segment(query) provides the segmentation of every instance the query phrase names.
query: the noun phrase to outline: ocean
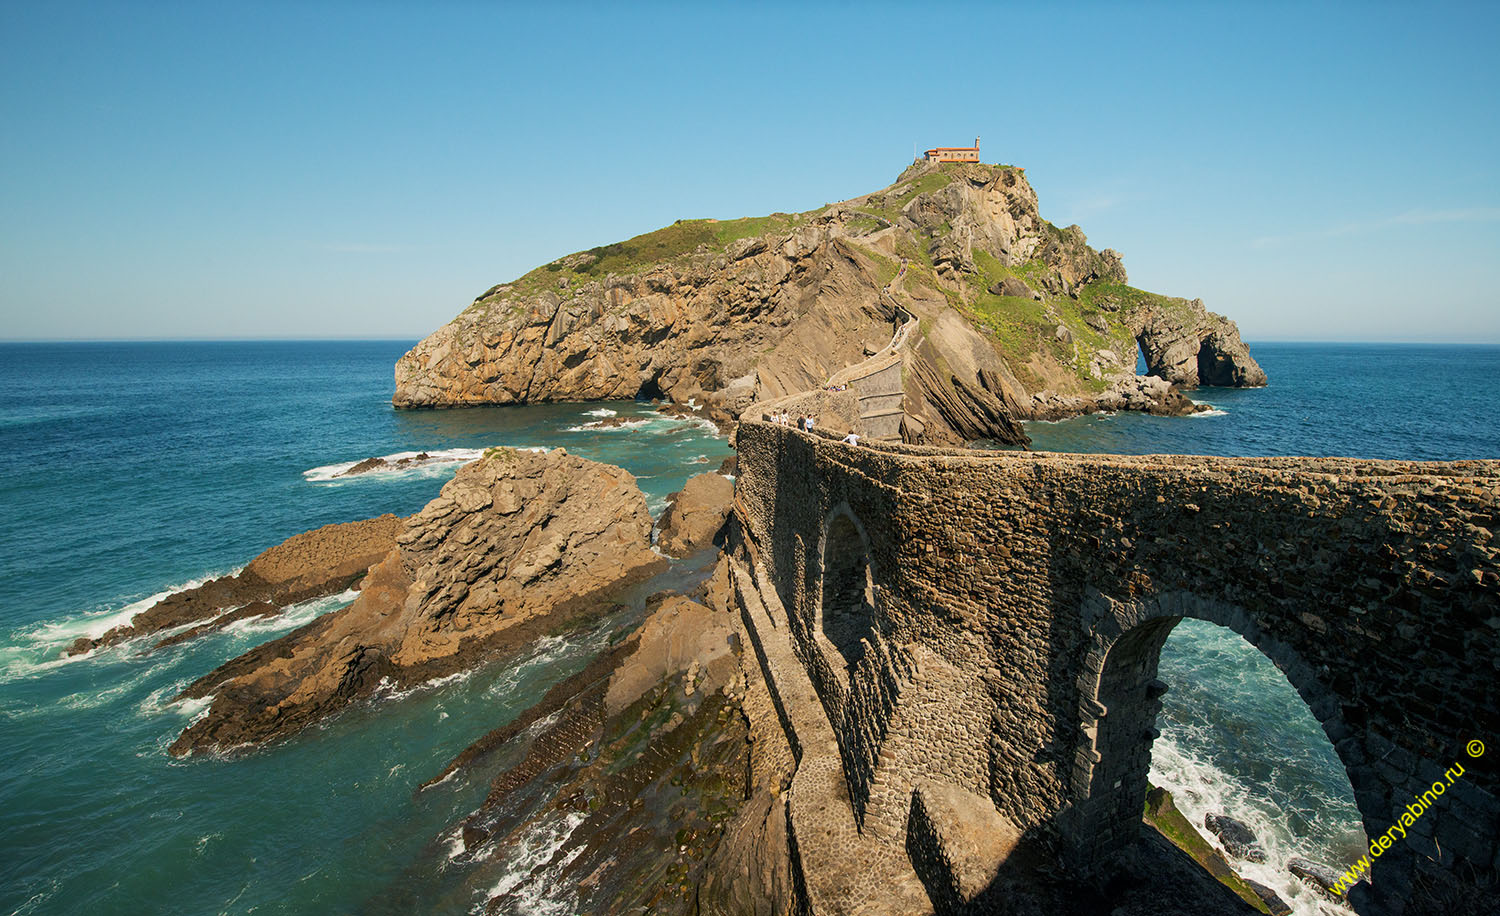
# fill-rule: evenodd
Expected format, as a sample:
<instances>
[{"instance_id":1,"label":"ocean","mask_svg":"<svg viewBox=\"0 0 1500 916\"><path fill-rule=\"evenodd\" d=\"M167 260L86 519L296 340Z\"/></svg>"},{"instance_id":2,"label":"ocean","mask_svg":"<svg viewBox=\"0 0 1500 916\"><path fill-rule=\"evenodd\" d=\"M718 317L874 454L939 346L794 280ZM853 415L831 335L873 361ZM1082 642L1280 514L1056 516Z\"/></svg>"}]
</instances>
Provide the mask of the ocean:
<instances>
[{"instance_id":1,"label":"ocean","mask_svg":"<svg viewBox=\"0 0 1500 916\"><path fill-rule=\"evenodd\" d=\"M690 475L715 468L731 451L709 423L661 417L647 405L617 402L418 412L390 410L393 364L409 341L0 344L8 395L0 406L0 769L0 913L377 913L421 854L445 842L444 831L477 804L487 787L454 780L440 791L412 792L472 740L518 713L606 644L612 623L543 641L517 661L364 704L291 741L235 758L171 760L164 750L202 706L169 702L178 689L221 662L353 598L349 594L307 603L270 622L248 622L170 649L141 655L129 644L66 661L59 654L76 636L100 633L173 590L236 570L265 547L324 523L419 510L461 463L490 445L553 446L625 467L637 476L655 513ZM1273 383L1259 390L1202 389L1193 395L1217 409L1193 418L1102 416L1028 426L1038 449L1081 451L1340 455L1428 459L1500 457L1489 397L1500 377L1500 347L1253 345ZM1274 667L1233 633L1190 621L1178 625L1163 655L1162 676L1170 684L1152 774L1199 823L1205 810L1227 810L1258 828L1272 858L1258 879L1284 890L1301 912L1315 912L1311 898L1274 871L1293 853L1341 866L1361 840L1347 784L1320 729ZM448 459L417 469L337 479L336 472L364 458L420 452ZM478 887L472 899L447 901L434 911L463 912L483 900ZM607 429L597 423L612 416L630 421Z\"/></svg>"}]
</instances>

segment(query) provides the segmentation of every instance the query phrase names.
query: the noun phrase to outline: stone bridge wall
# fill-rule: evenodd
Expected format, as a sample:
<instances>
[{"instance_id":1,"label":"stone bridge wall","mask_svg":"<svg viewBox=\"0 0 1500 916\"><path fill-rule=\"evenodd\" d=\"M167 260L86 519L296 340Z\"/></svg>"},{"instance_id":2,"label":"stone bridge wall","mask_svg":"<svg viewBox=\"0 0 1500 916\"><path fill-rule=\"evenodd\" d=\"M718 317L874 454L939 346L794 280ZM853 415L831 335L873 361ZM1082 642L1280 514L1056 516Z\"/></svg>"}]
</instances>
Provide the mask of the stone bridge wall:
<instances>
[{"instance_id":1,"label":"stone bridge wall","mask_svg":"<svg viewBox=\"0 0 1500 916\"><path fill-rule=\"evenodd\" d=\"M1443 899L1486 892L1500 867L1500 780L1500 571L1492 538L1500 495L1500 462L1423 463L1312 459L1073 456L884 446L856 447L754 421L740 425L737 516L787 614L794 645L836 732L853 806L863 832L901 837L917 782L933 779L992 800L999 814L1023 831L1046 830L1062 839L1083 869L1100 868L1138 829L1161 686L1155 679L1158 649L1178 619L1197 616L1230 627L1272 659L1306 700L1346 767L1368 834L1382 835L1412 800L1458 760L1466 773L1374 867L1374 893L1355 900L1360 912L1437 912ZM824 562L853 552L869 559L870 601L854 611L864 615L865 650L854 661L829 638L824 623L848 610L823 607ZM1492 745L1489 756L1473 760L1464 751L1472 738Z\"/></svg>"}]
</instances>

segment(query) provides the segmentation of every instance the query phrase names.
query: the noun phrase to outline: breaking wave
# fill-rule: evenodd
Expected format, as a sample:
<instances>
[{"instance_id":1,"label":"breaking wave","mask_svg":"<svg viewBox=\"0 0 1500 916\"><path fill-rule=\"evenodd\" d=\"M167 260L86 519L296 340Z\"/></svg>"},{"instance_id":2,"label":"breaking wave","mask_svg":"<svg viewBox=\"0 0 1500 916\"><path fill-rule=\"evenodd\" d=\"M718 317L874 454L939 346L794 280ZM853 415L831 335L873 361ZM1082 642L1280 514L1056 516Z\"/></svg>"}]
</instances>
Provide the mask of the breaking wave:
<instances>
[{"instance_id":1,"label":"breaking wave","mask_svg":"<svg viewBox=\"0 0 1500 916\"><path fill-rule=\"evenodd\" d=\"M506 868L499 881L486 892L485 897L471 912L477 913L498 912L530 916L561 916L575 912L575 893L560 880L562 872L582 850L582 845L559 855L576 828L587 819L583 814L572 812L560 817L540 819L527 826L519 837L507 844Z\"/></svg>"},{"instance_id":2,"label":"breaking wave","mask_svg":"<svg viewBox=\"0 0 1500 916\"><path fill-rule=\"evenodd\" d=\"M190 580L119 607L86 612L51 621L46 621L16 630L6 636L4 645L0 645L0 684L42 675L62 667L96 657L108 649L75 656L62 656L63 652L80 637L97 638L115 627L129 624L135 617L171 594L196 587L217 576L211 575ZM233 575L235 571L223 575Z\"/></svg>"},{"instance_id":3,"label":"breaking wave","mask_svg":"<svg viewBox=\"0 0 1500 916\"><path fill-rule=\"evenodd\" d=\"M700 417L678 417L658 415L620 421L610 418L602 419L565 427L566 432L606 432L642 430L655 434L675 433L684 429L697 429L717 437L721 435L718 426L711 421ZM597 415L591 411L585 415Z\"/></svg>"},{"instance_id":4,"label":"breaking wave","mask_svg":"<svg viewBox=\"0 0 1500 916\"><path fill-rule=\"evenodd\" d=\"M1288 860L1299 856L1343 872L1366 842L1347 777L1324 731L1283 674L1262 654L1232 630L1199 620L1184 620L1175 628L1162 653L1159 675L1169 686L1158 721L1161 735L1153 742L1150 780L1171 792L1176 806L1205 840L1224 851L1216 836L1204 826L1205 814L1225 813L1249 826L1267 855L1267 862L1255 864L1224 855L1239 874L1273 888L1298 916L1346 913L1287 871Z\"/></svg>"},{"instance_id":5,"label":"breaking wave","mask_svg":"<svg viewBox=\"0 0 1500 916\"><path fill-rule=\"evenodd\" d=\"M1256 786L1249 785L1212 764L1188 755L1177 743L1170 731L1164 729L1161 737L1154 741L1150 781L1171 791L1174 804L1204 839L1219 850L1239 875L1272 888L1291 908L1293 916L1327 916L1332 913L1353 913L1348 908L1337 906L1288 871L1288 862L1295 857L1305 858L1342 871L1349 863L1330 855L1331 849L1308 838L1295 836L1288 827L1287 813L1276 807ZM1213 833L1204 826L1204 818L1209 813L1227 814L1248 826L1267 855L1265 863L1252 863L1231 856Z\"/></svg>"},{"instance_id":6,"label":"breaking wave","mask_svg":"<svg viewBox=\"0 0 1500 916\"><path fill-rule=\"evenodd\" d=\"M406 451L378 457L388 466L374 468L354 475L342 476L366 459L326 465L308 469L302 473L305 480L315 483L341 482L370 478L415 477L438 477L458 466L481 458L485 449L461 448L431 450L423 452Z\"/></svg>"}]
</instances>

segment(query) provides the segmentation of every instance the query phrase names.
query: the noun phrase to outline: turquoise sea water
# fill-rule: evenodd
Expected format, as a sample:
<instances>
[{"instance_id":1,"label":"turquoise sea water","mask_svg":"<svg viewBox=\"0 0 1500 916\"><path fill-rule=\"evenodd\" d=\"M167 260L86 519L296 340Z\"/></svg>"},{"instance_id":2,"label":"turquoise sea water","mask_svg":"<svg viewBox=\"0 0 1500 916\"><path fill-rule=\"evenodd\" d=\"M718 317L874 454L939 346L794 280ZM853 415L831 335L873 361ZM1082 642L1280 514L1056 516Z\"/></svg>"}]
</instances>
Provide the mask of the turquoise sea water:
<instances>
[{"instance_id":1,"label":"turquoise sea water","mask_svg":"<svg viewBox=\"0 0 1500 916\"><path fill-rule=\"evenodd\" d=\"M481 799L485 788L450 780L441 791L412 792L472 740L512 717L604 644L610 626L543 642L521 661L359 708L287 744L232 760L171 760L164 748L200 708L167 702L182 686L226 659L344 602L333 599L310 603L271 623L240 625L224 633L145 655L128 645L65 662L57 656L76 635L101 632L173 588L236 569L260 551L299 531L330 522L417 510L434 496L462 459L489 445L548 445L622 466L636 474L654 510L692 474L717 467L730 450L708 423L660 418L646 405L611 403L420 412L391 411L392 365L410 342L0 345L0 367L9 383L0 425L0 717L0 913L342 913L379 910L382 896L422 848ZM370 456L453 449L447 466L329 481L336 467ZM588 428L611 412L637 420L623 428Z\"/></svg>"},{"instance_id":2,"label":"turquoise sea water","mask_svg":"<svg viewBox=\"0 0 1500 916\"><path fill-rule=\"evenodd\" d=\"M167 702L183 685L224 660L340 604L339 598L310 603L271 623L250 624L146 656L127 645L66 662L57 655L75 636L105 630L169 590L238 568L263 548L320 524L421 508L462 459L489 445L551 445L626 467L637 475L655 510L691 474L716 467L730 450L705 424L660 418L644 405L613 403L416 412L390 410L391 366L409 342L0 344L0 367L9 383L0 416L0 787L0 913L386 913L411 864L446 841L442 831L474 806L486 788L453 780L419 795L412 791L477 736L508 719L603 646L611 625L538 644L524 659L360 707L285 744L234 759L170 760L164 749L199 709ZM1092 451L1350 455L1417 458L1500 457L1500 442L1489 401L1500 375L1500 347L1255 346L1273 385L1253 392L1205 389L1194 395L1224 409L1198 418L1098 417L1030 427L1039 448ZM1185 623L1174 633L1162 663L1170 691L1154 768L1190 811L1224 806L1270 833L1273 857L1297 852L1336 861L1357 838L1337 764L1313 720L1288 722L1278 672L1232 633ZM331 474L360 458L445 449L447 465L335 481ZM636 421L622 428L588 427L610 411Z\"/></svg>"}]
</instances>

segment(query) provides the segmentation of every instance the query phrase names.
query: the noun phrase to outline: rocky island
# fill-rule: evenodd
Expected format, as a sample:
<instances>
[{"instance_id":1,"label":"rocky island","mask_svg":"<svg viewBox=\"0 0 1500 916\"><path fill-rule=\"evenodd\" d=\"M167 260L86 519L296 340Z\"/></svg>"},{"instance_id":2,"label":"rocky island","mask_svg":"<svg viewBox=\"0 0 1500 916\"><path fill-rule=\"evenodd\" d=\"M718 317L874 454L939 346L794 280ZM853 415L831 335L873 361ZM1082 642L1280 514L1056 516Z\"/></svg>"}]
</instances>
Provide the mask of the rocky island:
<instances>
[{"instance_id":1,"label":"rocky island","mask_svg":"<svg viewBox=\"0 0 1500 916\"><path fill-rule=\"evenodd\" d=\"M709 406L712 415L739 418L751 404L769 404L840 383L853 390L849 427L864 435L897 436L910 443L955 444L977 439L1023 443L1020 421L1120 409L1183 414L1196 408L1180 391L1197 385L1258 386L1267 382L1232 321L1206 310L1202 303L1131 288L1119 254L1091 248L1079 227L1059 228L1043 218L1023 168L977 163L917 162L885 189L807 212L734 220L685 220L631 240L569 255L491 289L398 361L394 405L409 408L650 397ZM1135 375L1137 351L1144 357L1149 376Z\"/></svg>"}]
</instances>

